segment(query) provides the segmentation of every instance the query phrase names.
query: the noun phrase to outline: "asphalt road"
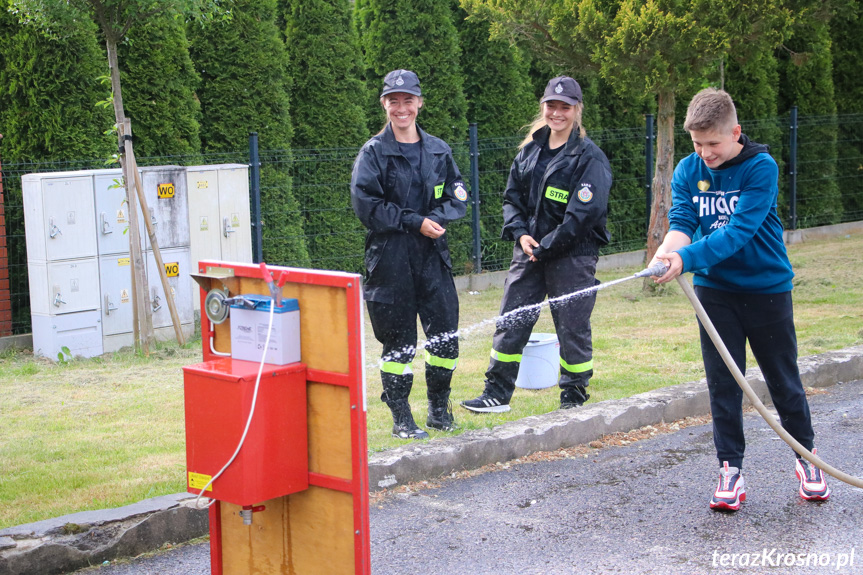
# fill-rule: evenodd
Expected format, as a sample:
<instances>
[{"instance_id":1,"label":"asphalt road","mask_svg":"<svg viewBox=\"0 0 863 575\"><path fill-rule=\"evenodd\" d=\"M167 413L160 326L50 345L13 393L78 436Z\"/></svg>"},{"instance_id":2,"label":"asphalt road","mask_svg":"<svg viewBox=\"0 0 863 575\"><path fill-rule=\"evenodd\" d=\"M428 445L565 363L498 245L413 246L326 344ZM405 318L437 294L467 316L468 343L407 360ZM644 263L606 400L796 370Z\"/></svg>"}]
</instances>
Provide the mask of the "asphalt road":
<instances>
[{"instance_id":1,"label":"asphalt road","mask_svg":"<svg viewBox=\"0 0 863 575\"><path fill-rule=\"evenodd\" d=\"M815 573L863 574L863 491L832 479L833 498L823 503L805 502L798 497L793 453L753 411L746 416L747 455L744 465L748 499L737 513L713 512L706 505L718 478L710 425L690 427L624 446L595 449L586 457L510 465L507 469L446 482L440 487L391 497L370 510L372 570L376 575L437 574L675 574L768 573L772 575ZM835 385L810 397L819 456L852 476L863 477L863 381ZM155 556L89 571L98 575L209 575L208 544L184 546Z\"/></svg>"}]
</instances>

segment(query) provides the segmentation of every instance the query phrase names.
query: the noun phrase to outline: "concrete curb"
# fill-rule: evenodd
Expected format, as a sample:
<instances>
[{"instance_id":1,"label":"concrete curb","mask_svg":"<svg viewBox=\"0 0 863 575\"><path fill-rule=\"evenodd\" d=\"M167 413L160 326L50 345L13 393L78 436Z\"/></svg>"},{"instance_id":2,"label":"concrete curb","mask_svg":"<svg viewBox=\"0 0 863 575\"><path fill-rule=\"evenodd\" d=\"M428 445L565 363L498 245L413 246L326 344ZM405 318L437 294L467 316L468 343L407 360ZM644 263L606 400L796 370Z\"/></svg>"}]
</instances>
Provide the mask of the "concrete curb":
<instances>
[{"instance_id":1,"label":"concrete curb","mask_svg":"<svg viewBox=\"0 0 863 575\"><path fill-rule=\"evenodd\" d=\"M118 558L134 556L157 549L168 543L178 543L208 534L208 511L191 508L195 496L184 493L148 499L125 507L103 510L82 512L0 530L0 575L51 575L64 573Z\"/></svg>"},{"instance_id":2,"label":"concrete curb","mask_svg":"<svg viewBox=\"0 0 863 575\"><path fill-rule=\"evenodd\" d=\"M487 464L511 460L538 451L549 451L590 442L604 435L708 413L710 408L704 380L662 388L628 398L592 404L576 410L557 411L504 424L489 430L469 431L459 436L401 447L372 455L369 461L370 486L376 490L416 481L446 476L456 470L474 469ZM168 543L180 543L208 533L207 511L192 508L193 496L182 493L149 499L129 506L99 511L88 511L0 530L0 575L56 575L122 557L129 557L157 549ZM863 379L863 345L804 358L799 361L803 382L806 387L826 387L838 382ZM765 403L770 399L758 369L747 370L747 379Z\"/></svg>"}]
</instances>

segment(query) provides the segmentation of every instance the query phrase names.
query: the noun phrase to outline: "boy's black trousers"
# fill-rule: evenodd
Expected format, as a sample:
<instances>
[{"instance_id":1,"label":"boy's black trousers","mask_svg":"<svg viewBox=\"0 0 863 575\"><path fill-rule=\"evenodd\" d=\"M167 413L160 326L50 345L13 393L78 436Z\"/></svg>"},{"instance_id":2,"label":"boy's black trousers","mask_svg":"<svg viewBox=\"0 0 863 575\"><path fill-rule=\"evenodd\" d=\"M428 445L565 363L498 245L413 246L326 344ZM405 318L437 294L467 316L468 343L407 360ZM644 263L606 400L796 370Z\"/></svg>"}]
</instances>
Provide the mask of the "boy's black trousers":
<instances>
[{"instance_id":1,"label":"boy's black trousers","mask_svg":"<svg viewBox=\"0 0 863 575\"><path fill-rule=\"evenodd\" d=\"M809 407L800 377L797 362L797 343L793 317L791 292L772 294L752 294L719 290L696 285L695 291L710 319L739 369L744 373L746 369L746 343L747 339L764 377L775 408L780 417L781 424L798 442L811 451L814 437ZM713 422L714 442L720 464L727 461L730 466L742 468L745 446L742 416L742 391L699 321L702 354L707 378Z\"/></svg>"}]
</instances>

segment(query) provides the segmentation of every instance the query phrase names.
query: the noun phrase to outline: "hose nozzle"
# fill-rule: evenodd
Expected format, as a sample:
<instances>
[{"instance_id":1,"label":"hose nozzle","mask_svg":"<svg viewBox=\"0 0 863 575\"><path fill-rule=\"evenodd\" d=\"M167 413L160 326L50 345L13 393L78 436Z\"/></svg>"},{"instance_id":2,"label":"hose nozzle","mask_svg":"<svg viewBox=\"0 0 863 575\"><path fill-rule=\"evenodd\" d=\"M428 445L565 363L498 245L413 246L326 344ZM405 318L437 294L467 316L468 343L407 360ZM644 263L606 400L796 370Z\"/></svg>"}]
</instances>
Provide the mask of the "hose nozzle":
<instances>
[{"instance_id":1,"label":"hose nozzle","mask_svg":"<svg viewBox=\"0 0 863 575\"><path fill-rule=\"evenodd\" d=\"M633 277L640 278L654 276L661 276L665 274L668 268L662 261L658 261L657 263L652 266L641 271L636 273Z\"/></svg>"}]
</instances>

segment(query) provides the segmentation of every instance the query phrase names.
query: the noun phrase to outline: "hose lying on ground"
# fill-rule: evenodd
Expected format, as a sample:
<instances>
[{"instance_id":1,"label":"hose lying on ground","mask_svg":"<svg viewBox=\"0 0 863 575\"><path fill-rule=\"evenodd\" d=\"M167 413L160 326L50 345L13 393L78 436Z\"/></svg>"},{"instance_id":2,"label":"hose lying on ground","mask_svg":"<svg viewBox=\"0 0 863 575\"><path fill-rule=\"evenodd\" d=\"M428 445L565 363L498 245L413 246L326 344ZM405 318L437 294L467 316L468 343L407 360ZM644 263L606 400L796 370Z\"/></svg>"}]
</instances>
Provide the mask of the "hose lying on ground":
<instances>
[{"instance_id":1,"label":"hose lying on ground","mask_svg":"<svg viewBox=\"0 0 863 575\"><path fill-rule=\"evenodd\" d=\"M748 399L771 428L799 455L816 466L823 471L839 480L856 487L863 488L863 479L849 475L831 466L805 448L790 435L770 413L752 389L736 364L689 283L681 275L676 279L695 310L698 317L714 345L719 352L723 360ZM645 271L655 271L653 267ZM650 275L661 275L652 272Z\"/></svg>"}]
</instances>

